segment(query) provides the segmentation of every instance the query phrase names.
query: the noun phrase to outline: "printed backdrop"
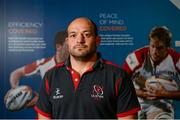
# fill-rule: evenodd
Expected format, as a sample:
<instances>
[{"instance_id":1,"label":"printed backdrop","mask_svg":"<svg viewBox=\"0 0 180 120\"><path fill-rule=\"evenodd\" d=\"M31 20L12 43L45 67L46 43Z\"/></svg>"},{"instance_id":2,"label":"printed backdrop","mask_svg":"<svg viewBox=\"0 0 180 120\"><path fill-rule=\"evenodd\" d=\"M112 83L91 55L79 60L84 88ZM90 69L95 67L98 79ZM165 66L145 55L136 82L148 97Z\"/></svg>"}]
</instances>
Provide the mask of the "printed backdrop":
<instances>
[{"instance_id":1,"label":"printed backdrop","mask_svg":"<svg viewBox=\"0 0 180 120\"><path fill-rule=\"evenodd\" d=\"M97 23L100 35L102 39L101 45L98 50L102 52L103 57L112 61L117 64L121 65L129 52L148 44L148 35L152 27L157 26L166 25L173 32L173 39L172 46L178 51L180 51L180 37L179 33L180 29L180 5L180 1L176 0L137 0L135 1L129 0L57 0L0 0L0 38L1 42L0 47L1 52L0 71L0 90L1 92L0 101L3 101L5 93L10 89L9 78L10 73L15 69L41 58L55 55L55 50L53 45L56 32L65 30L69 22L73 20L74 18L82 16L90 18ZM13 112L7 111L3 102L0 102L0 118L35 118L35 111L31 108ZM20 86L25 84L31 86L33 90L38 91L41 83L41 78L37 76L30 77L21 79ZM176 118L180 118L180 102L175 101L175 114Z\"/></svg>"}]
</instances>

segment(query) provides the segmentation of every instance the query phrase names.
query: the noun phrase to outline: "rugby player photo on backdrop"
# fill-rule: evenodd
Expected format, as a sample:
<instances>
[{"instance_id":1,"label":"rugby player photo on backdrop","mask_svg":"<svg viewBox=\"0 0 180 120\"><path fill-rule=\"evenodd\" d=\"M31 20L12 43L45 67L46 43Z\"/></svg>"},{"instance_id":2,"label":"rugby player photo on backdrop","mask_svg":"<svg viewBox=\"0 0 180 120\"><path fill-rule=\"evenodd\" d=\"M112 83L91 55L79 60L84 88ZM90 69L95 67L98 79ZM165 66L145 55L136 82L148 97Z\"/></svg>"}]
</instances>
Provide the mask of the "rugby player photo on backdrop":
<instances>
[{"instance_id":1,"label":"rugby player photo on backdrop","mask_svg":"<svg viewBox=\"0 0 180 120\"><path fill-rule=\"evenodd\" d=\"M6 108L11 111L17 111L22 109L25 108L33 107L37 101L39 95L38 92L34 92L31 87L31 86L28 85L28 82L26 85L22 85L20 81L25 77L26 78L36 75L41 76L42 80L44 76L44 75L49 69L53 67L57 64L63 61L67 58L69 54L67 49L67 45L65 44L65 40L67 36L67 32L65 31L59 31L61 32L57 32L55 36L54 45L56 51L54 56L46 58L42 58L33 62L30 64L25 65L12 71L10 74L10 84L11 88L7 93L5 96L4 100L5 102ZM26 95L26 97L22 97L25 95ZM33 81L36 82L36 80Z\"/></svg>"},{"instance_id":2,"label":"rugby player photo on backdrop","mask_svg":"<svg viewBox=\"0 0 180 120\"><path fill-rule=\"evenodd\" d=\"M132 76L131 78L134 84L138 98L139 101L142 109L139 113L138 118L141 119L174 119L174 116L173 99L178 100L180 100L180 92L179 88L180 84L180 54L172 48L170 48L172 39L172 34L169 29L165 26L159 26L152 28L152 29L149 34L148 39L149 37L149 45L136 50L128 55L123 66L124 70L125 70Z\"/></svg>"}]
</instances>

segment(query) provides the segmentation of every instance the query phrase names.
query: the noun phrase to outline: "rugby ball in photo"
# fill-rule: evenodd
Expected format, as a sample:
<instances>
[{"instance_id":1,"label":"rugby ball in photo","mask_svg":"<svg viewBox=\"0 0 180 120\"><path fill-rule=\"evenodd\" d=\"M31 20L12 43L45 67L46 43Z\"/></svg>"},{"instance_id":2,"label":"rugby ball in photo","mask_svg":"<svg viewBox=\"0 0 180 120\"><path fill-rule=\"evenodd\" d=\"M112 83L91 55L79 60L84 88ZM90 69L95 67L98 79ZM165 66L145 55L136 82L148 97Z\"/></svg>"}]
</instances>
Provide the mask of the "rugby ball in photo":
<instances>
[{"instance_id":1,"label":"rugby ball in photo","mask_svg":"<svg viewBox=\"0 0 180 120\"><path fill-rule=\"evenodd\" d=\"M146 81L145 85L147 89L151 86L152 87L156 89L157 89L160 87L160 83L167 91L174 91L178 90L178 85L177 84L174 80L162 78L162 77L153 76L151 77L146 80Z\"/></svg>"},{"instance_id":2,"label":"rugby ball in photo","mask_svg":"<svg viewBox=\"0 0 180 120\"><path fill-rule=\"evenodd\" d=\"M4 98L5 105L8 110L12 111L16 111L22 109L32 98L32 89L28 86L24 85L22 86L18 86L18 87L14 89L10 89L6 94Z\"/></svg>"}]
</instances>

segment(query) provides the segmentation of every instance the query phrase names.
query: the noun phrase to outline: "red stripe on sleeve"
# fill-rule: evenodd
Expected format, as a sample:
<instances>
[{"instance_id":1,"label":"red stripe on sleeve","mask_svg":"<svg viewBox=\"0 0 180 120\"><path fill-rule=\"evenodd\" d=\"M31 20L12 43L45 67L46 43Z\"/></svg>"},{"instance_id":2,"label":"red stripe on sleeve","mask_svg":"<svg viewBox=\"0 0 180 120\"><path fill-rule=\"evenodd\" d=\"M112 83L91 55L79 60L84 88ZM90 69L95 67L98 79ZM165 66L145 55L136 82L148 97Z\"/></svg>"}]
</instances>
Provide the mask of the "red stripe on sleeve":
<instances>
[{"instance_id":1,"label":"red stripe on sleeve","mask_svg":"<svg viewBox=\"0 0 180 120\"><path fill-rule=\"evenodd\" d=\"M44 116L44 117L51 118L51 114L46 113L41 110L36 106L34 108L36 112ZM38 120L38 115L37 118Z\"/></svg>"},{"instance_id":2,"label":"red stripe on sleeve","mask_svg":"<svg viewBox=\"0 0 180 120\"><path fill-rule=\"evenodd\" d=\"M114 63L110 61L104 60L104 61L105 64L109 64L119 68L119 65L115 64Z\"/></svg>"},{"instance_id":3,"label":"red stripe on sleeve","mask_svg":"<svg viewBox=\"0 0 180 120\"><path fill-rule=\"evenodd\" d=\"M117 117L123 117L137 113L141 108L139 107L137 108L136 108L129 110L129 111L117 114Z\"/></svg>"},{"instance_id":4,"label":"red stripe on sleeve","mask_svg":"<svg viewBox=\"0 0 180 120\"><path fill-rule=\"evenodd\" d=\"M45 80L45 86L46 92L49 96L49 86L48 79Z\"/></svg>"},{"instance_id":5,"label":"red stripe on sleeve","mask_svg":"<svg viewBox=\"0 0 180 120\"><path fill-rule=\"evenodd\" d=\"M118 79L115 85L116 95L117 97L119 93L118 90L120 82L122 79L121 77L120 79Z\"/></svg>"}]
</instances>

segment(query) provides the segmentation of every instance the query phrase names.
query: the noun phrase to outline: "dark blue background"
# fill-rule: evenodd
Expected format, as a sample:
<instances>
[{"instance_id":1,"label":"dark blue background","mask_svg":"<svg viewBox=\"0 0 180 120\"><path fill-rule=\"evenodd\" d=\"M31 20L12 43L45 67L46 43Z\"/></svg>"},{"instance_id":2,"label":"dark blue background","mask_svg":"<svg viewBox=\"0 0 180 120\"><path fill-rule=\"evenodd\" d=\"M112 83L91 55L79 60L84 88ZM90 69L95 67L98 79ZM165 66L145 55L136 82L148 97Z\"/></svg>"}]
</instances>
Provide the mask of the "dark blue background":
<instances>
[{"instance_id":1,"label":"dark blue background","mask_svg":"<svg viewBox=\"0 0 180 120\"><path fill-rule=\"evenodd\" d=\"M93 20L99 25L99 13L118 13L119 17L123 19L128 29L125 33L130 33L134 38L134 46L100 46L98 50L102 52L103 57L121 65L128 53L136 49L148 44L148 34L153 26L165 25L169 27L173 34L173 42L172 46L178 51L180 51L180 48L174 46L174 40L180 40L179 32L180 30L180 11L168 0L110 0L112 1L106 0L1 0L0 7L0 15L2 19L0 19L1 33L1 55L3 56L0 62L0 77L0 84L1 92L0 101L4 101L2 100L7 90L10 89L9 80L9 75L11 71L26 64L33 62L33 61L43 57L48 57L54 55L54 47L53 45L55 33L62 30L66 29L68 23L72 21L74 18L82 16L88 17ZM44 23L43 35L45 40L47 44L47 48L44 50L38 50L38 51L29 53L25 52L7 52L7 22L10 21L40 21ZM33 109L26 109L16 112L10 112L6 110L4 104L1 102L0 105L0 118L35 118L35 113ZM38 90L41 81L40 77L33 76L29 78L23 78L19 84L27 84L31 86L34 90ZM180 104L179 106L177 100L175 103L175 108L176 118L180 118ZM119 34L122 32L118 32Z\"/></svg>"}]
</instances>

